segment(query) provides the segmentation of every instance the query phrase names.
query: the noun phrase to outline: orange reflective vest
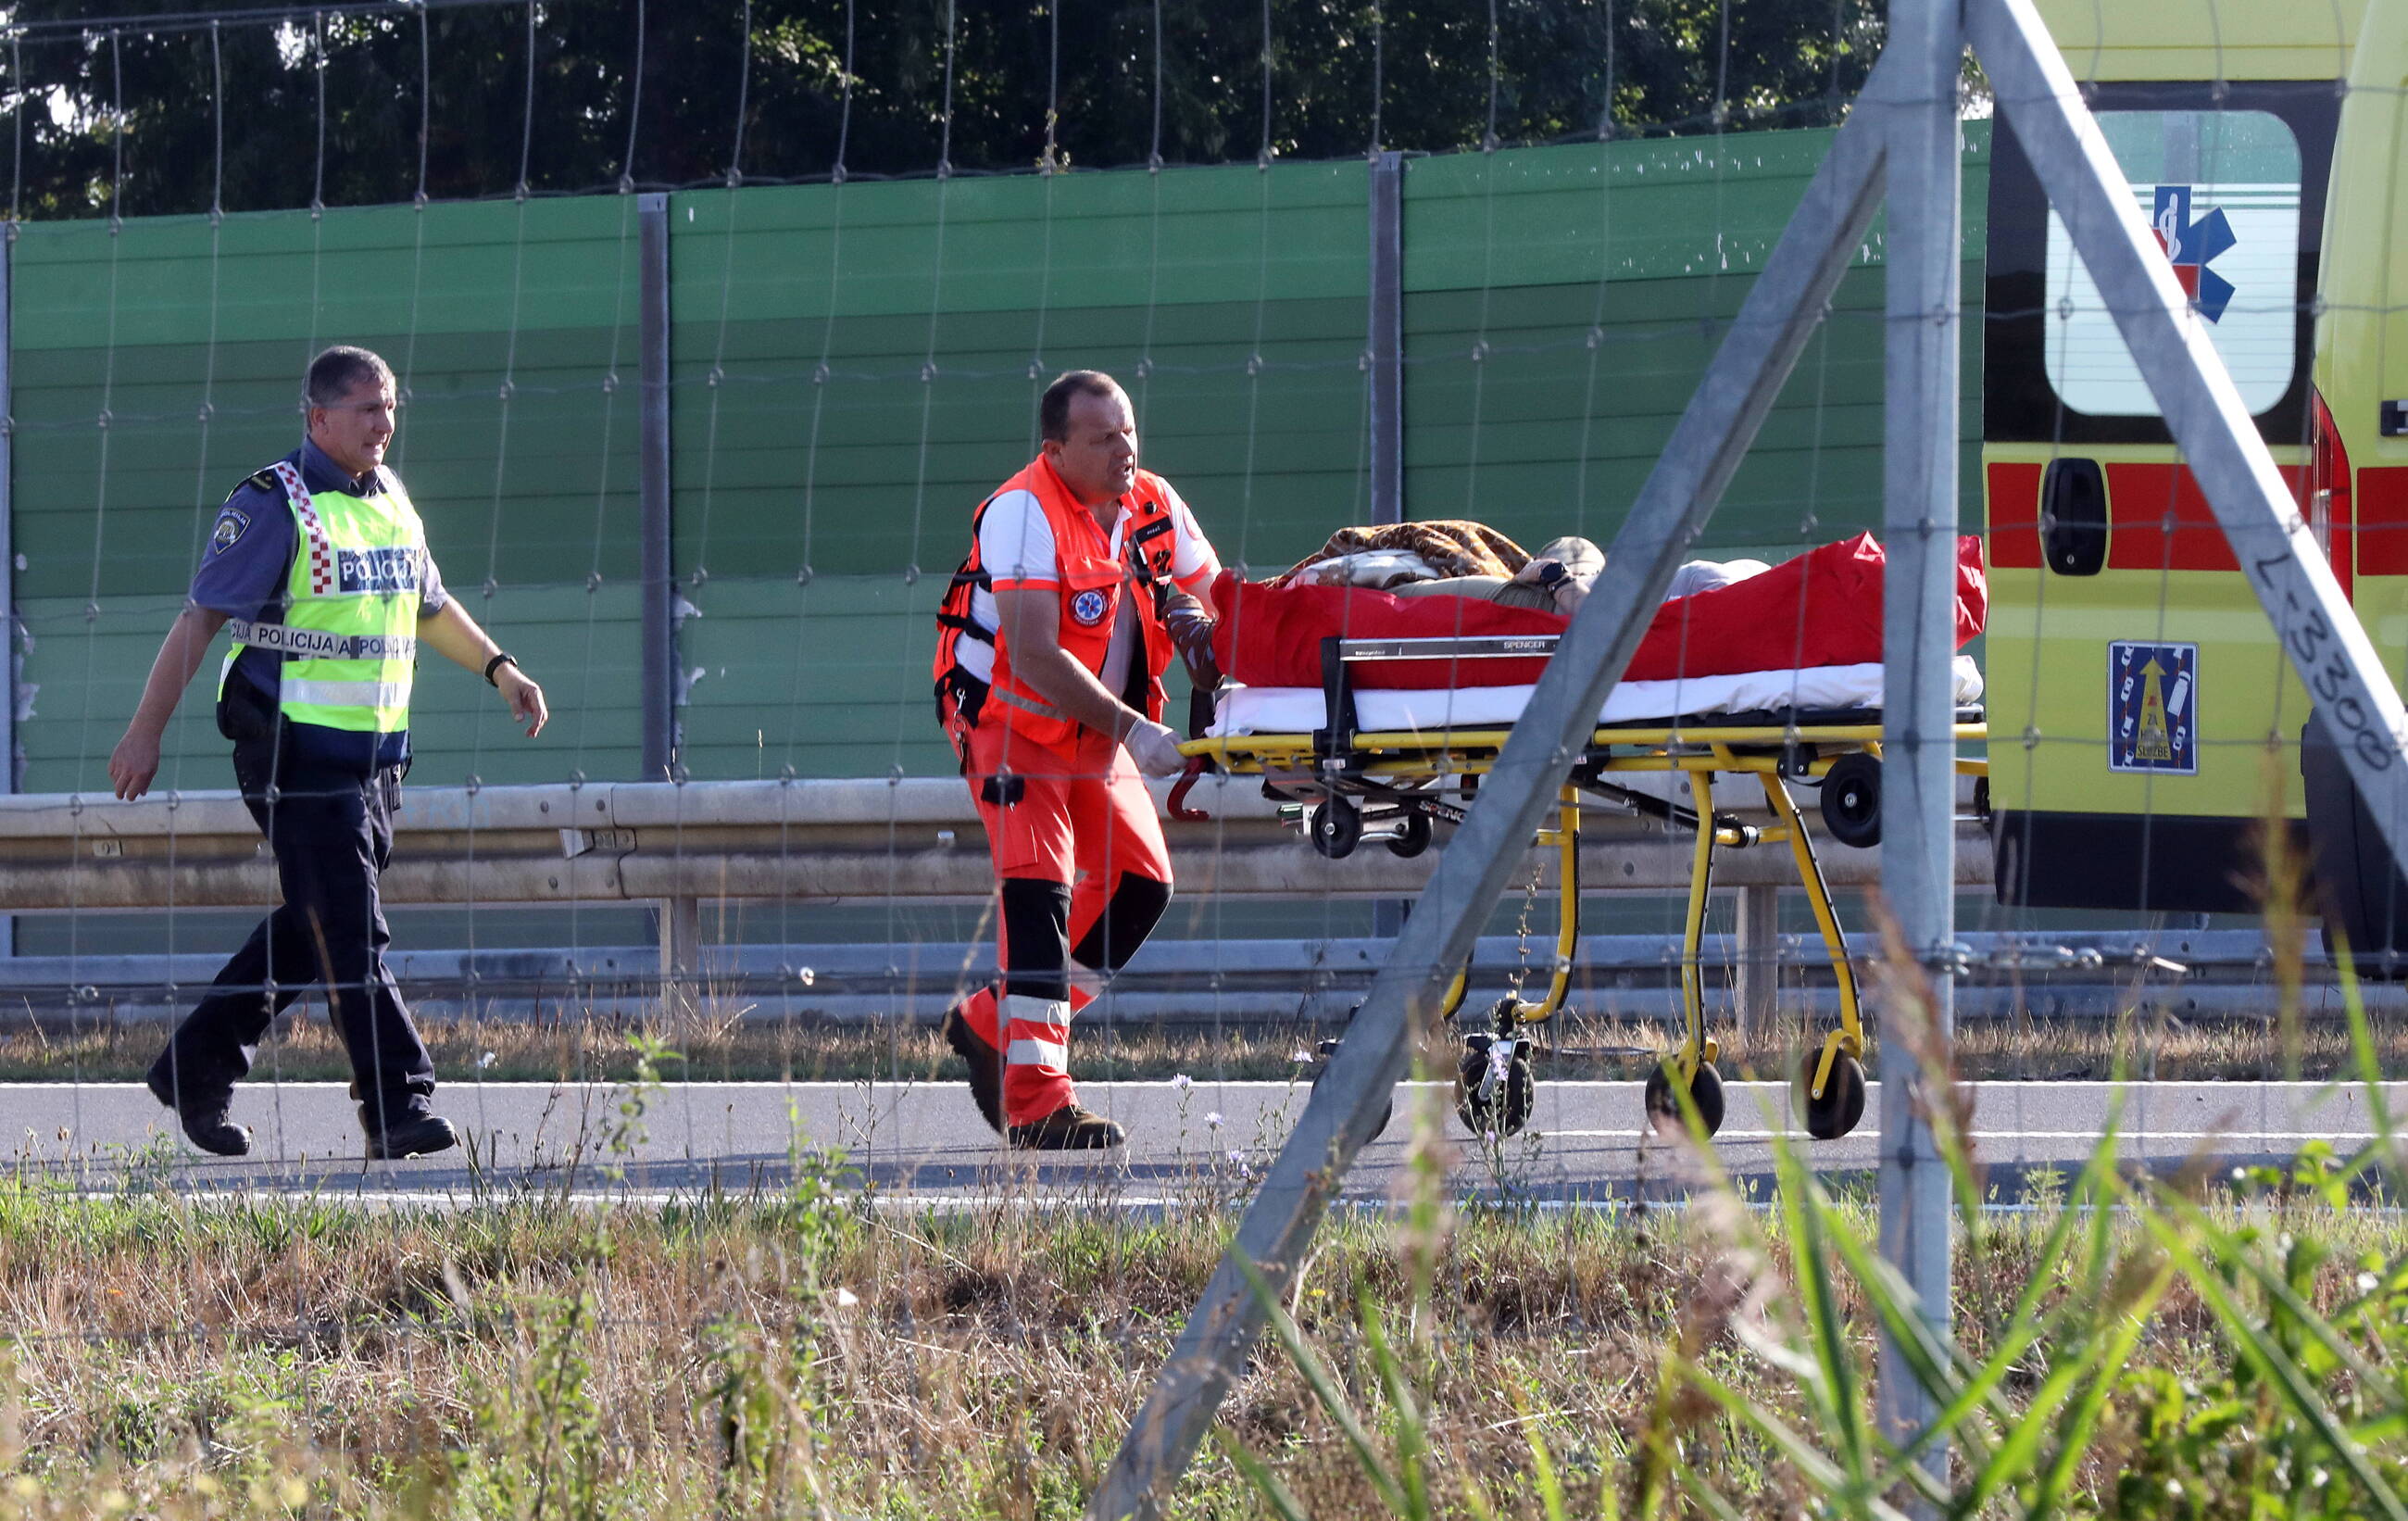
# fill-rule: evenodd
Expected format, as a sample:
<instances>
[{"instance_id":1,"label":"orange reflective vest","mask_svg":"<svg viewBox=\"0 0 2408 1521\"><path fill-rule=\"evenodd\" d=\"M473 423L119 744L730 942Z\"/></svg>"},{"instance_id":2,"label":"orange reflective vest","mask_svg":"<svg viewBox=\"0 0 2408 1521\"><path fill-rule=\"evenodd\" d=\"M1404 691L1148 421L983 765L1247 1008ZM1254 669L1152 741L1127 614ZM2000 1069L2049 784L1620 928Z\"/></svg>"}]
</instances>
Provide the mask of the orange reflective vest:
<instances>
[{"instance_id":1,"label":"orange reflective vest","mask_svg":"<svg viewBox=\"0 0 2408 1521\"><path fill-rule=\"evenodd\" d=\"M967 730L993 716L1025 740L1057 746L1071 739L1079 725L1013 676L1008 638L999 630L991 634L969 616L974 592L993 587L991 569L982 565L977 538L985 512L996 498L1023 489L1036 495L1056 544L1059 645L1090 672L1101 678L1123 595L1136 587L1144 659L1131 662L1132 687L1142 671L1145 690L1136 697L1115 694L1158 723L1166 694L1159 679L1175 652L1163 624L1163 609L1173 587L1175 528L1166 482L1140 469L1132 491L1121 497L1123 555L1112 554L1111 535L1070 493L1042 455L996 489L975 511L970 552L953 578L938 614L938 639L933 669L939 715L960 753L967 754ZM958 664L957 650L965 639L994 644L994 680L986 682Z\"/></svg>"}]
</instances>

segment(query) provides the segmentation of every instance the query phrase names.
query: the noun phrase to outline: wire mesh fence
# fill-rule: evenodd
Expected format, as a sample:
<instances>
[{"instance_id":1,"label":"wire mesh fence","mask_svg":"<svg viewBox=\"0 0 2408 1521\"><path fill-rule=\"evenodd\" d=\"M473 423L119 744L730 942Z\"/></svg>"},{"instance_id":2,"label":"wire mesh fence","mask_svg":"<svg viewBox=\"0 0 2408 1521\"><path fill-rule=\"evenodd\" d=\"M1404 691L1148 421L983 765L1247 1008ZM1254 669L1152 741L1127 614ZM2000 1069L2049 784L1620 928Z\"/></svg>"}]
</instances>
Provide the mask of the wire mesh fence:
<instances>
[{"instance_id":1,"label":"wire mesh fence","mask_svg":"<svg viewBox=\"0 0 2408 1521\"><path fill-rule=\"evenodd\" d=\"M1864 7L1819 7L1812 26L1727 7L1498 6L1398 17L1152 6L1109 19L949 5L925 16L784 7L327 6L206 16L22 19L11 33L7 495L16 658L4 990L27 1188L141 1197L153 1186L244 1199L264 1189L514 1209L590 1190L774 1211L835 1174L876 1198L1213 1212L1246 1198L1511 725L1490 666L1460 653L1424 656L1420 675L1340 690L1314 642L1192 710L1184 667L1168 666L1169 717L1225 741L1204 819L1167 824L1176 883L1145 951L1081 986L1071 1047L1083 1102L1129 1128L1119 1161L1017 1169L968 1097L939 1020L1000 984L998 898L974 787L931 710L938 617L975 510L1040 450L1039 402L1057 374L1110 371L1125 386L1145 466L1174 483L1230 580L1213 587L1222 650L1279 645L1261 584L1334 559L1336 529L1379 525L1377 480L1396 481L1403 517L1480 524L1524 547L1608 541L1828 150L1880 38ZM1958 1072L1981 1083L1985 1157L2014 1182L2061 1169L2094 1132L2103 1091L2082 1085L2157 1079L2134 1143L2171 1160L2216 1134L2258 1152L2358 1134L2364 1122L2262 1085L2237 1095L2200 1083L2341 1069L2332 956L2315 941L2304 884L2336 840L2301 739L2311 709L2016 143L1985 119L1977 78L1966 121ZM1647 689L1603 719L1662 738L1600 740L1576 839L1544 840L1496 911L1461 998L1467 1028L1547 997L1528 1097L1456 1102L1486 1071L1457 1034L1432 1042L1426 1070L1468 1197L1604 1208L1684 1196L1691 1180L1646 1125L1637 1092L1695 1006L1718 1031L1733 1098L1727 1142L1744 1148L1799 1120L1799 1062L1852 1007L1884 914L1859 796L1809 730L1879 724L1879 678L1827 696L1819 673L1878 662L1879 580L1815 580L1806 557L1880 531L1885 235L1859 255L1695 550L1703 596L1657 624ZM108 798L107 764L233 484L294 445L300 369L335 341L392 362L400 404L393 469L417 500L446 585L541 682L556 715L533 743L488 691L428 662L411 717L386 956L414 997L443 1101L471 1143L449 1159L363 1169L338 1044L318 995L268 1041L246 1093L255 1151L232 1163L124 1140L173 1121L137 1088L168 1021L272 897L275 876L236 802L210 704L196 686L142 805ZM2387 609L2391 495L2382 397L2329 405L2318 368L2395 306L2334 228L2346 41L2238 37L2168 64L2119 33L2065 51L2266 439L2371 625ZM61 1308L47 1337L202 1341L262 1332ZM1315 769L1345 730L1437 736L1343 753L1374 778L1344 851L1342 793ZM1333 585L1331 638L1394 638L1389 585ZM1395 601L1438 639L1512 635L1476 596ZM1410 1172L1402 1122L1349 1184L1354 1198L1389 1198ZM1382 152L1401 147L1399 215L1384 244L1372 208ZM1232 765L1228 741L1295 733L1323 743ZM1383 395L1373 335L1390 301L1399 383ZM2387 925L2391 879L2369 868L2360 922ZM1871 617L1871 654L1838 660L1833 630ZM1782 831L1804 831L1822 853L1801 880ZM1862 1168L1872 1138L1832 1141L1828 1164ZM1712 669L1736 627L1761 663ZM1616 745L1662 775L1610 774Z\"/></svg>"}]
</instances>

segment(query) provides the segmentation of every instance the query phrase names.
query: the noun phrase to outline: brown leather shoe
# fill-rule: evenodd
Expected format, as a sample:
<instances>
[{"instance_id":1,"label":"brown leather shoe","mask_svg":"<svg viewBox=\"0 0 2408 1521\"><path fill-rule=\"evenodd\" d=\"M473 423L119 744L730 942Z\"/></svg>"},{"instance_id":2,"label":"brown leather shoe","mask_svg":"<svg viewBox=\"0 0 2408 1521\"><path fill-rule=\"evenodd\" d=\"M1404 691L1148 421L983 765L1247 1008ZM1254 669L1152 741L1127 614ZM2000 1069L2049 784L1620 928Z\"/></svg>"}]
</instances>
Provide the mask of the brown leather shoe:
<instances>
[{"instance_id":1,"label":"brown leather shoe","mask_svg":"<svg viewBox=\"0 0 2408 1521\"><path fill-rule=\"evenodd\" d=\"M1016 1149L1053 1151L1103 1149L1124 1145L1127 1134L1118 1123L1091 1112L1075 1103L1066 1104L1039 1121L1010 1127L1010 1144Z\"/></svg>"},{"instance_id":2,"label":"brown leather shoe","mask_svg":"<svg viewBox=\"0 0 2408 1521\"><path fill-rule=\"evenodd\" d=\"M974 1102L989 1127L1000 1133L1003 1128L1001 1114L1002 1065L997 1052L972 1030L957 1010L949 1010L939 1028L953 1050L964 1059L969 1069L968 1083Z\"/></svg>"}]
</instances>

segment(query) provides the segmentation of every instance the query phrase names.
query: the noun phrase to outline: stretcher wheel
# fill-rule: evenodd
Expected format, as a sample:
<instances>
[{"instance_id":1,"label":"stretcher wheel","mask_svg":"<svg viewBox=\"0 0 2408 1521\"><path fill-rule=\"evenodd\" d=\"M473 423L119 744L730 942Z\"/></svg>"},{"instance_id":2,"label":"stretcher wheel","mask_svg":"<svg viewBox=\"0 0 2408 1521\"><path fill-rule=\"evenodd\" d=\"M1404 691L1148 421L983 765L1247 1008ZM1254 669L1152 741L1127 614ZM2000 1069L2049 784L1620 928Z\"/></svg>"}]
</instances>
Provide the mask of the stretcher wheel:
<instances>
[{"instance_id":1,"label":"stretcher wheel","mask_svg":"<svg viewBox=\"0 0 2408 1521\"><path fill-rule=\"evenodd\" d=\"M1320 1043L1320 1053L1324 1059L1324 1066L1314 1073L1309 1085L1311 1089L1317 1089L1319 1083L1327 1070L1326 1062L1329 1057L1335 1055L1337 1040L1326 1040ZM1383 1110L1369 1139L1376 1140L1384 1133L1395 1114L1393 1098Z\"/></svg>"},{"instance_id":2,"label":"stretcher wheel","mask_svg":"<svg viewBox=\"0 0 2408 1521\"><path fill-rule=\"evenodd\" d=\"M1314 849L1326 858L1339 859L1351 855L1360 839L1363 826L1360 811L1348 798L1333 794L1312 809L1309 817L1309 833Z\"/></svg>"},{"instance_id":3,"label":"stretcher wheel","mask_svg":"<svg viewBox=\"0 0 2408 1521\"><path fill-rule=\"evenodd\" d=\"M1862 1119L1867 1102L1867 1082L1861 1062L1843 1052L1836 1058L1829 1083L1820 1100L1812 1097L1811 1090L1821 1053L1809 1051L1799 1068L1798 1098L1809 1136L1819 1141L1834 1140L1849 1135Z\"/></svg>"},{"instance_id":4,"label":"stretcher wheel","mask_svg":"<svg viewBox=\"0 0 2408 1521\"><path fill-rule=\"evenodd\" d=\"M1500 1070L1493 1046L1499 1037L1480 1034L1467 1037L1455 1084L1456 1112L1468 1129L1476 1137L1492 1133L1500 1139L1519 1133L1527 1124L1535 1104L1535 1077L1525 1042L1516 1040Z\"/></svg>"},{"instance_id":5,"label":"stretcher wheel","mask_svg":"<svg viewBox=\"0 0 2408 1521\"><path fill-rule=\"evenodd\" d=\"M1860 849L1877 845L1881 839L1881 773L1879 761L1867 753L1856 752L1842 756L1834 762L1824 781L1820 802L1822 816L1830 834L1841 842Z\"/></svg>"},{"instance_id":6,"label":"stretcher wheel","mask_svg":"<svg viewBox=\"0 0 2408 1521\"><path fill-rule=\"evenodd\" d=\"M1433 829L1429 816L1414 811L1406 815L1403 821L1400 833L1387 841L1387 849L1397 856L1409 859L1416 857L1426 851L1432 840Z\"/></svg>"},{"instance_id":7,"label":"stretcher wheel","mask_svg":"<svg viewBox=\"0 0 2408 1521\"><path fill-rule=\"evenodd\" d=\"M1644 1089L1644 1106L1651 1126L1665 1135L1685 1134L1685 1121L1673 1091L1670 1064L1658 1066L1648 1078ZM1726 1112L1722 1081L1713 1064L1701 1062L1690 1080L1689 1090L1709 1137L1718 1132Z\"/></svg>"}]
</instances>

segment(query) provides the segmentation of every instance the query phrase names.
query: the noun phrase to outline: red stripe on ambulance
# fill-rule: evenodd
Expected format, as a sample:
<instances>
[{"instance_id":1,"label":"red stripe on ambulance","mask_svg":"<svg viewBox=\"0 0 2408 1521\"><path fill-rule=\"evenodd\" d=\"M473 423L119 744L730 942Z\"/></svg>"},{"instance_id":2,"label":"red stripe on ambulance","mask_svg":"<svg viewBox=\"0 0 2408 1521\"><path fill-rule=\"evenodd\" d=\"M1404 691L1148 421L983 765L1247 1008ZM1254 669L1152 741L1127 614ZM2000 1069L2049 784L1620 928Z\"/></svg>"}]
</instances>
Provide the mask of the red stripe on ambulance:
<instances>
[{"instance_id":1,"label":"red stripe on ambulance","mask_svg":"<svg viewBox=\"0 0 2408 1521\"><path fill-rule=\"evenodd\" d=\"M2117 569L2236 571L2240 567L2193 475L2185 467L2172 464L2115 462L2104 466L2109 502L2110 535L2107 565Z\"/></svg>"},{"instance_id":2,"label":"red stripe on ambulance","mask_svg":"<svg viewBox=\"0 0 2408 1521\"><path fill-rule=\"evenodd\" d=\"M2042 564L2040 536L2040 494L2044 467L2037 463L1994 462L1987 466L1989 543L1990 565L1995 568L2039 568Z\"/></svg>"},{"instance_id":3,"label":"red stripe on ambulance","mask_svg":"<svg viewBox=\"0 0 2408 1521\"><path fill-rule=\"evenodd\" d=\"M2358 571L2371 575L2408 575L2408 466L2368 466L2356 473L2355 508L2358 529L2356 558Z\"/></svg>"}]
</instances>

